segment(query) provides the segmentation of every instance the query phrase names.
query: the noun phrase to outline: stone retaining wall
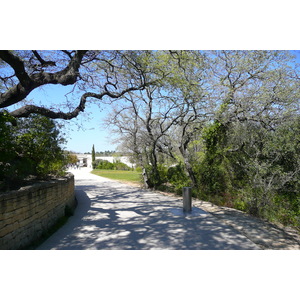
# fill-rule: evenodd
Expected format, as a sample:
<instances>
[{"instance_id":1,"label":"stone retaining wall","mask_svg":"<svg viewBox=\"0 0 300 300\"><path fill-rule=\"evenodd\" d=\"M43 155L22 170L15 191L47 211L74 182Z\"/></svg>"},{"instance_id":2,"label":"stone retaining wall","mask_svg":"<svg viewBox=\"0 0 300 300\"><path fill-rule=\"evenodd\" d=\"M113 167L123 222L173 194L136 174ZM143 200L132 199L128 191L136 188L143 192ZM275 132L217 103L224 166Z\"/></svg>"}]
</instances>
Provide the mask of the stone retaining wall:
<instances>
[{"instance_id":1,"label":"stone retaining wall","mask_svg":"<svg viewBox=\"0 0 300 300\"><path fill-rule=\"evenodd\" d=\"M74 176L70 174L65 177L50 181L37 183L33 185L24 187L18 190L0 194L0 250L22 249L42 236L42 234L50 228L62 217L69 211L74 211L76 204L74 189Z\"/></svg>"}]
</instances>

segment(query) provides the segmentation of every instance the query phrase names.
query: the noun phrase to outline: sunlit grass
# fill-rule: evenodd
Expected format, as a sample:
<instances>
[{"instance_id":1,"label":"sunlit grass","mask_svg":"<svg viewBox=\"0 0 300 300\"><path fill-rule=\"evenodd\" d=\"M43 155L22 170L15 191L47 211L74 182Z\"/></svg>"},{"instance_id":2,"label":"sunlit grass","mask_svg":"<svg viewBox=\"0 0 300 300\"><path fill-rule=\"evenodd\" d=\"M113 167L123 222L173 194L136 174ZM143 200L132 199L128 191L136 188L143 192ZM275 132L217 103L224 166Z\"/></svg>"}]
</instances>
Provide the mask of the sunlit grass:
<instances>
[{"instance_id":1,"label":"sunlit grass","mask_svg":"<svg viewBox=\"0 0 300 300\"><path fill-rule=\"evenodd\" d=\"M141 181L141 173L136 171L132 171L114 170L100 170L96 169L91 172L91 173L96 175L111 179L116 180L133 182L137 182L137 183Z\"/></svg>"}]
</instances>

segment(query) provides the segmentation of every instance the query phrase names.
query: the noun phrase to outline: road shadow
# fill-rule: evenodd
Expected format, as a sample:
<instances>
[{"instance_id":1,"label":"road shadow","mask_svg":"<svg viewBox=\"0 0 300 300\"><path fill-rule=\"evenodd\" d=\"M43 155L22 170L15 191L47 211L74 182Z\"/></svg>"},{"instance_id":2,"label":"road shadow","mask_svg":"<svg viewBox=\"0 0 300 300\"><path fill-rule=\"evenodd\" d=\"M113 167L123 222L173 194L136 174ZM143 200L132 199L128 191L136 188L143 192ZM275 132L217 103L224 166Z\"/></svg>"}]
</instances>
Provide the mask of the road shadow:
<instances>
[{"instance_id":1,"label":"road shadow","mask_svg":"<svg viewBox=\"0 0 300 300\"><path fill-rule=\"evenodd\" d=\"M258 247L242 235L210 214L200 210L193 214L188 215L180 213L182 205L180 199L112 182L104 183L95 185L87 181L83 181L77 185L76 194L78 205L74 215L68 220L67 224L40 246L39 250L45 249L80 250L86 249L99 250L106 250L110 249L119 250L168 249L193 250L224 250L259 249Z\"/></svg>"},{"instance_id":2,"label":"road shadow","mask_svg":"<svg viewBox=\"0 0 300 300\"><path fill-rule=\"evenodd\" d=\"M75 190L75 195L77 202L77 206L75 210L73 215L69 218L65 225L59 229L50 237L42 244L35 250L49 250L57 245L65 238L69 235L73 235L75 229L81 226L83 219L87 214L91 206L91 200L83 190L79 190Z\"/></svg>"},{"instance_id":3,"label":"road shadow","mask_svg":"<svg viewBox=\"0 0 300 300\"><path fill-rule=\"evenodd\" d=\"M240 232L262 248L262 249L285 250L289 249L300 250L300 246L299 235L291 229L289 233L286 228L279 227L279 225L277 225L234 209L220 208L215 210L211 213L220 220L226 223L234 228L238 228L239 232Z\"/></svg>"}]
</instances>

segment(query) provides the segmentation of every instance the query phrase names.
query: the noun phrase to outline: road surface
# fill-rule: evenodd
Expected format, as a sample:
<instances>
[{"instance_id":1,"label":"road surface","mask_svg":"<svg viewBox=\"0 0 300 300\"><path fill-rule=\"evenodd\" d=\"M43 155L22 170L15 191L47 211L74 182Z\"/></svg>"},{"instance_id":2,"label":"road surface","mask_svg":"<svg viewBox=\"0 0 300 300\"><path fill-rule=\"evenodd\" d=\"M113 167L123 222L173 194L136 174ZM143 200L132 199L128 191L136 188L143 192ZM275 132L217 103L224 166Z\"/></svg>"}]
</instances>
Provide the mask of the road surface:
<instances>
[{"instance_id":1,"label":"road surface","mask_svg":"<svg viewBox=\"0 0 300 300\"><path fill-rule=\"evenodd\" d=\"M154 192L131 186L91 174L89 169L83 168L79 170L72 170L75 176L76 196L78 203L74 216L70 217L67 223L36 249L40 250L106 250L111 249L130 250L159 249L202 250L250 250L260 249L259 247L232 227L226 224L209 213L195 207L191 214L183 214L182 209L182 200L178 197L167 196Z\"/></svg>"}]
</instances>

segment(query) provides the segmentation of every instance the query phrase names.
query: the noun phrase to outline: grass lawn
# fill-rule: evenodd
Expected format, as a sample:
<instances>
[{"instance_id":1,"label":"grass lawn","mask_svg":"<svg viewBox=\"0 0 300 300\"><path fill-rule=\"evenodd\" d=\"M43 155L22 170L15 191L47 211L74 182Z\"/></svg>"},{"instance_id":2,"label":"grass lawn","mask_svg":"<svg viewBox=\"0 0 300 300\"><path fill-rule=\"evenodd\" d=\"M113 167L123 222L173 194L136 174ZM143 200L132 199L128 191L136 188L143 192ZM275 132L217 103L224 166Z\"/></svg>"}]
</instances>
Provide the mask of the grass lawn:
<instances>
[{"instance_id":1,"label":"grass lawn","mask_svg":"<svg viewBox=\"0 0 300 300\"><path fill-rule=\"evenodd\" d=\"M141 179L141 173L136 171L132 171L114 170L104 170L96 169L91 172L91 173L99 176L105 177L110 179L124 181L131 182L135 182L139 183Z\"/></svg>"}]
</instances>

